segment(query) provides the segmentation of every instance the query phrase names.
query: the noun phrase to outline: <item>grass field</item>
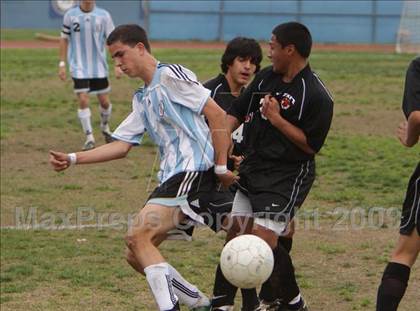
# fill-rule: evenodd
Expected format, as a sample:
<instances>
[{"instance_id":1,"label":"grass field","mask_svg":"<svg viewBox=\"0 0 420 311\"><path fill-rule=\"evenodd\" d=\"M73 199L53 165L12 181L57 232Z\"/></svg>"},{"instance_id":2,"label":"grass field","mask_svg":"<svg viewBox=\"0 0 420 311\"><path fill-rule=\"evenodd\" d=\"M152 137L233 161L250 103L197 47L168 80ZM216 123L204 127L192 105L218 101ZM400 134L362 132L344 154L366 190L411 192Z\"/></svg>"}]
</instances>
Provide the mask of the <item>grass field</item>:
<instances>
[{"instance_id":1,"label":"grass field","mask_svg":"<svg viewBox=\"0 0 420 311\"><path fill-rule=\"evenodd\" d=\"M143 147L133 149L128 158L109 164L75 167L63 173L54 173L48 164L48 150L74 151L81 147L83 139L77 117L71 82L62 83L57 76L57 50L5 50L1 49L1 310L154 310L153 301L144 278L134 273L123 258L125 226L127 219L141 207L154 185L156 150L148 140ZM404 149L393 135L397 125L402 120L401 105L404 72L412 56L387 54L314 52L310 63L329 87L335 98L335 116L329 137L318 158L318 178L298 217L297 228L292 254L302 292L313 310L373 310L379 280L397 237L398 215L408 179L419 157L419 148ZM169 261L205 292L211 294L214 271L224 239L224 234L213 235L208 229L198 229L193 242L165 242L162 248ZM160 61L181 63L196 72L200 79L206 80L219 72L219 52L208 50L155 50ZM111 76L113 111L112 127L116 126L131 109L131 97L140 82L124 78L118 81ZM415 288L420 288L420 266L417 262L412 271L410 284L400 310L419 310L420 304ZM66 230L51 230L63 225L108 224L116 219L120 226L114 228ZM24 231L4 228L34 221L45 229ZM92 105L97 138L101 143L97 103Z\"/></svg>"}]
</instances>

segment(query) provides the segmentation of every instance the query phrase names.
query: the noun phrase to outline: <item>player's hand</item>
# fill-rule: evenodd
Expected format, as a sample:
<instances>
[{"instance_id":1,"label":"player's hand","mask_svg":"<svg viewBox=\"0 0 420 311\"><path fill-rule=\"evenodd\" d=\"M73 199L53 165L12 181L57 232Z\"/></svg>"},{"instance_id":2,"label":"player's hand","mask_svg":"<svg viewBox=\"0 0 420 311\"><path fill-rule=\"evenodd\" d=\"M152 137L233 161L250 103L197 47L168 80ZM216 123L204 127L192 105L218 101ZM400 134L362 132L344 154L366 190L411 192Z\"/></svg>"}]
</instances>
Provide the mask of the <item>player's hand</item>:
<instances>
[{"instance_id":1,"label":"player's hand","mask_svg":"<svg viewBox=\"0 0 420 311\"><path fill-rule=\"evenodd\" d=\"M114 66L114 73L116 78L119 79L122 77L123 73L123 72L119 66Z\"/></svg>"},{"instance_id":2,"label":"player's hand","mask_svg":"<svg viewBox=\"0 0 420 311\"><path fill-rule=\"evenodd\" d=\"M226 173L222 174L216 174L216 175L219 179L222 185L225 189L228 189L231 185L239 180L239 176L236 176L235 174L228 170Z\"/></svg>"},{"instance_id":3,"label":"player's hand","mask_svg":"<svg viewBox=\"0 0 420 311\"><path fill-rule=\"evenodd\" d=\"M275 118L280 116L280 107L278 102L274 97L270 95L265 95L264 100L260 109L262 116L269 120L270 122Z\"/></svg>"},{"instance_id":4,"label":"player's hand","mask_svg":"<svg viewBox=\"0 0 420 311\"><path fill-rule=\"evenodd\" d=\"M408 125L407 121L403 121L405 122L401 122L397 129L397 136L400 141L404 146L409 147L408 143L407 142L407 133Z\"/></svg>"},{"instance_id":5,"label":"player's hand","mask_svg":"<svg viewBox=\"0 0 420 311\"><path fill-rule=\"evenodd\" d=\"M241 156L230 155L229 158L233 160L235 170L239 171L239 167L244 158L245 157Z\"/></svg>"},{"instance_id":6,"label":"player's hand","mask_svg":"<svg viewBox=\"0 0 420 311\"><path fill-rule=\"evenodd\" d=\"M68 154L60 152L58 152L50 150L49 153L50 154L49 161L55 171L61 171L67 169L70 165L70 161L68 157Z\"/></svg>"},{"instance_id":7,"label":"player's hand","mask_svg":"<svg viewBox=\"0 0 420 311\"><path fill-rule=\"evenodd\" d=\"M59 74L58 72L59 78L63 81L67 80L66 79L66 67L59 67Z\"/></svg>"}]
</instances>

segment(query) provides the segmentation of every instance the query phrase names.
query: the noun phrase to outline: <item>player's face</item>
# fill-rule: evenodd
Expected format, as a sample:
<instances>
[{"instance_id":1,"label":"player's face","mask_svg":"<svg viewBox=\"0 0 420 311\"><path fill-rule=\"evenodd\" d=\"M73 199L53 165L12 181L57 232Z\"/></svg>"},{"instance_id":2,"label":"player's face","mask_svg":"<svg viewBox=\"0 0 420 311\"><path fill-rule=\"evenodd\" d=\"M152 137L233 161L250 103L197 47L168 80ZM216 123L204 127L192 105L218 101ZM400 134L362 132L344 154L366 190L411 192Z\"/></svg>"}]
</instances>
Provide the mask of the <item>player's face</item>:
<instances>
[{"instance_id":1,"label":"player's face","mask_svg":"<svg viewBox=\"0 0 420 311\"><path fill-rule=\"evenodd\" d=\"M114 60L116 65L126 74L130 77L140 77L141 70L142 66L142 57L141 59L142 52L142 48L138 46L140 43L134 47L124 44L118 41L109 46L109 49L111 56Z\"/></svg>"},{"instance_id":2,"label":"player's face","mask_svg":"<svg viewBox=\"0 0 420 311\"><path fill-rule=\"evenodd\" d=\"M274 35L272 35L270 42L269 40L269 45L268 58L271 60L273 67L274 72L279 73L284 73L287 71L288 63L289 65L290 47L288 46L284 47L279 43Z\"/></svg>"},{"instance_id":3,"label":"player's face","mask_svg":"<svg viewBox=\"0 0 420 311\"><path fill-rule=\"evenodd\" d=\"M256 70L256 65L252 63L251 62L251 58L247 58L239 57L239 56L234 59L233 64L228 67L228 73L237 84L244 86L248 84Z\"/></svg>"}]
</instances>

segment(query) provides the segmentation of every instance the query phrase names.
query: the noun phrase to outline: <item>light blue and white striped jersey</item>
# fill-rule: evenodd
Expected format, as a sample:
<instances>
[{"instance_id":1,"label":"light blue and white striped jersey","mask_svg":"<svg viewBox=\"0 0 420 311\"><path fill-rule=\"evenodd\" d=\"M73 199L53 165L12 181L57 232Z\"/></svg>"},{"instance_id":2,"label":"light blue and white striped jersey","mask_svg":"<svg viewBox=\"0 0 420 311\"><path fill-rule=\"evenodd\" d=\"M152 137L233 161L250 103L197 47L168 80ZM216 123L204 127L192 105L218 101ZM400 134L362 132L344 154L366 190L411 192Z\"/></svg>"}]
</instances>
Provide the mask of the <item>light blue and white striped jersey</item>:
<instances>
[{"instance_id":1,"label":"light blue and white striped jersey","mask_svg":"<svg viewBox=\"0 0 420 311\"><path fill-rule=\"evenodd\" d=\"M93 10L89 12L83 12L78 5L67 11L64 16L61 37L69 39L69 46L67 52L70 72L72 77L80 79L95 78L104 78L108 76L108 65L106 59L106 39L114 28L114 24L110 15L106 10L95 6Z\"/></svg>"},{"instance_id":2,"label":"light blue and white striped jersey","mask_svg":"<svg viewBox=\"0 0 420 311\"><path fill-rule=\"evenodd\" d=\"M145 130L159 147L160 159L160 169L158 177L161 184L177 173L184 172L209 170L214 164L214 151L209 128L205 121L202 111L210 95L210 91L199 83L194 73L180 65L158 63L151 83L135 93L132 104L132 112L118 127L113 134L114 138L136 145L140 144Z\"/></svg>"}]
</instances>

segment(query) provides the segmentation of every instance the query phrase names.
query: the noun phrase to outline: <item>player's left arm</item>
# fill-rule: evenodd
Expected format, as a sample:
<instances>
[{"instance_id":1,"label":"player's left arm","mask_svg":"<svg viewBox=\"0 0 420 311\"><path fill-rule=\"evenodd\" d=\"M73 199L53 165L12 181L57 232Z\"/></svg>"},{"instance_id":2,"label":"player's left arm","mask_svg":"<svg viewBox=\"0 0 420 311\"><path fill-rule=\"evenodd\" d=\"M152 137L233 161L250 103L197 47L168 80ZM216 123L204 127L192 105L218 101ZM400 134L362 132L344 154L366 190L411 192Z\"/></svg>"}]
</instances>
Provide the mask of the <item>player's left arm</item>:
<instances>
[{"instance_id":1,"label":"player's left arm","mask_svg":"<svg viewBox=\"0 0 420 311\"><path fill-rule=\"evenodd\" d=\"M291 123L282 117L280 113L280 107L278 101L274 97L270 95L266 95L262 107L261 111L262 115L268 119L272 125L282 132L285 136L302 150L309 154L315 154L316 152L308 143L307 137L303 130L296 126Z\"/></svg>"},{"instance_id":2,"label":"player's left arm","mask_svg":"<svg viewBox=\"0 0 420 311\"><path fill-rule=\"evenodd\" d=\"M397 135L400 141L404 146L408 147L412 147L418 143L420 135L420 111L418 110L410 113L408 120L400 124L397 131Z\"/></svg>"}]
</instances>

